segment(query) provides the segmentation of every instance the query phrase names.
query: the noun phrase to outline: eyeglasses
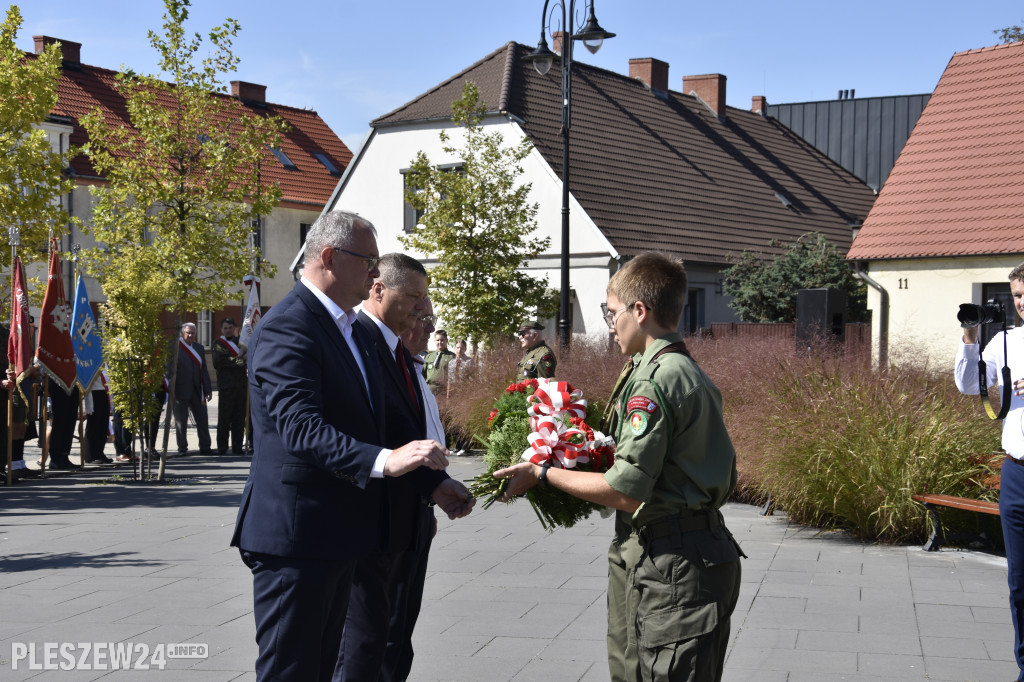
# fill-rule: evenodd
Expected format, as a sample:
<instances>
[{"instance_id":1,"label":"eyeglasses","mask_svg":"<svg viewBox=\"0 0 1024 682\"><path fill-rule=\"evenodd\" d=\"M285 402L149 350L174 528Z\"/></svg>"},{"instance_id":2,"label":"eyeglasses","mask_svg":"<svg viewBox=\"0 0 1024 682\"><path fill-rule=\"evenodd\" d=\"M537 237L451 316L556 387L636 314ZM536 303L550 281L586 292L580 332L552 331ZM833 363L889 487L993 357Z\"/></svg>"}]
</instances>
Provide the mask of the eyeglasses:
<instances>
[{"instance_id":1,"label":"eyeglasses","mask_svg":"<svg viewBox=\"0 0 1024 682\"><path fill-rule=\"evenodd\" d=\"M335 247L337 250L358 258L366 262L369 270L372 270L377 267L381 260L381 257L372 257L361 254L339 247Z\"/></svg>"},{"instance_id":2,"label":"eyeglasses","mask_svg":"<svg viewBox=\"0 0 1024 682\"><path fill-rule=\"evenodd\" d=\"M520 338L522 338L534 332L536 330L529 329L531 330L519 330L516 335Z\"/></svg>"},{"instance_id":3,"label":"eyeglasses","mask_svg":"<svg viewBox=\"0 0 1024 682\"><path fill-rule=\"evenodd\" d=\"M602 316L610 329L614 329L615 321L618 315L623 311L632 309L636 305L637 301L635 301L615 312L609 311L606 303L601 303Z\"/></svg>"},{"instance_id":4,"label":"eyeglasses","mask_svg":"<svg viewBox=\"0 0 1024 682\"><path fill-rule=\"evenodd\" d=\"M419 318L419 321L425 324L433 324L436 318L432 315L427 315Z\"/></svg>"}]
</instances>

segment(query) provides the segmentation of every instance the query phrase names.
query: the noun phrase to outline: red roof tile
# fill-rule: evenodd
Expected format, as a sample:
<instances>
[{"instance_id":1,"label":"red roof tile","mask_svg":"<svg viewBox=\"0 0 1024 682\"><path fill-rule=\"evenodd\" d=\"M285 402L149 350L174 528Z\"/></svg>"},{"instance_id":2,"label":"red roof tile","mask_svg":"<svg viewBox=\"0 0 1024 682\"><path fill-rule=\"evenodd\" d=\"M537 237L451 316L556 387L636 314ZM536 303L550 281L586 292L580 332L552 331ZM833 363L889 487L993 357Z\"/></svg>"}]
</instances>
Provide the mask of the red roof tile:
<instances>
[{"instance_id":1,"label":"red roof tile","mask_svg":"<svg viewBox=\"0 0 1024 682\"><path fill-rule=\"evenodd\" d=\"M848 254L848 258L862 260L1024 253L1024 43L1015 43L954 54Z\"/></svg>"},{"instance_id":2,"label":"red roof tile","mask_svg":"<svg viewBox=\"0 0 1024 682\"><path fill-rule=\"evenodd\" d=\"M287 170L268 149L265 153L261 167L262 179L277 183L282 191L282 202L319 208L326 204L337 184L340 175L333 175L313 154L321 151L342 173L352 158L352 153L316 112L267 102L264 106L241 99L242 107L251 115L278 115L289 123L291 130L283 135L281 147L298 170ZM131 126L124 99L115 88L115 71L92 66L65 64L58 85L58 103L52 114L71 118L75 127L70 140L73 145L83 145L88 137L78 121L86 114L99 106L108 122ZM81 176L95 177L96 173L87 157L81 155L72 161L73 170ZM217 95L226 102L235 99L226 95ZM231 115L225 106L224 117Z\"/></svg>"}]
</instances>

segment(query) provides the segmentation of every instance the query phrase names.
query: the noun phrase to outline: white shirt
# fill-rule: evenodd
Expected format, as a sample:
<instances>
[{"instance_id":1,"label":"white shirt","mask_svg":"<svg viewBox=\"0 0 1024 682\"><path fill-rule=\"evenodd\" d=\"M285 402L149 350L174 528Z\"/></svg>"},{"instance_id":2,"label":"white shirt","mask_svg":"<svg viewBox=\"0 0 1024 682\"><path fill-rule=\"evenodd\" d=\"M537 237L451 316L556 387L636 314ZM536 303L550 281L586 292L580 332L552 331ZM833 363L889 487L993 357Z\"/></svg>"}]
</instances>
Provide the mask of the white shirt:
<instances>
[{"instance_id":1,"label":"white shirt","mask_svg":"<svg viewBox=\"0 0 1024 682\"><path fill-rule=\"evenodd\" d=\"M423 376L421 371L417 371L416 374L419 380L421 391L426 405L427 427L427 437L436 441L443 446L447 447L444 428L439 415L439 410L436 399ZM413 362L419 366L423 366L423 360L417 356Z\"/></svg>"},{"instance_id":2,"label":"white shirt","mask_svg":"<svg viewBox=\"0 0 1024 682\"><path fill-rule=\"evenodd\" d=\"M300 280L316 297L323 305L336 324L351 352L362 375L368 398L371 394L366 371L360 349L353 338L352 327L356 320L357 314L354 310L345 311L308 280L303 276ZM392 450L388 449L382 449L376 459L371 474L371 478L384 478L384 465ZM370 399L372 409L372 398Z\"/></svg>"},{"instance_id":3,"label":"white shirt","mask_svg":"<svg viewBox=\"0 0 1024 682\"><path fill-rule=\"evenodd\" d=\"M978 395L980 391L979 386L978 365L980 344L965 344L961 338L955 361L955 379L957 388L964 394ZM1016 459L1024 459L1024 398L1012 394L1009 412L1003 421L1002 438L1002 446L1005 451ZM981 355L986 363L987 384L990 396L1001 389L1000 382L1004 364L1003 333L999 331L985 347ZM1010 358L1009 366L1012 382L1024 377L1024 327L1009 329L1006 335L1007 352Z\"/></svg>"}]
</instances>

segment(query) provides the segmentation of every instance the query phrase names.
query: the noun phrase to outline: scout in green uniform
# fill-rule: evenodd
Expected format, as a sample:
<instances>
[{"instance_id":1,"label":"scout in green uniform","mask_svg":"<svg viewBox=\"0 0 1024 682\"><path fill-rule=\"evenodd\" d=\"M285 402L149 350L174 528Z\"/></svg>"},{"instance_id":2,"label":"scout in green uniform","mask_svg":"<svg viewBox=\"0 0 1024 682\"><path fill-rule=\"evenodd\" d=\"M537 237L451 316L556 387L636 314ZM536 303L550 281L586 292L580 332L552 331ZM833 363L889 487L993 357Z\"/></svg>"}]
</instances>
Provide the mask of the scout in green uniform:
<instances>
[{"instance_id":1,"label":"scout in green uniform","mask_svg":"<svg viewBox=\"0 0 1024 682\"><path fill-rule=\"evenodd\" d=\"M521 323L518 333L521 345L526 352L517 365L517 376L519 380L526 378L547 378L554 377L557 361L553 352L542 339L540 332L544 327L536 321L528 320Z\"/></svg>"},{"instance_id":2,"label":"scout in green uniform","mask_svg":"<svg viewBox=\"0 0 1024 682\"><path fill-rule=\"evenodd\" d=\"M438 330L434 337L437 350L427 353L424 359L423 375L429 387L435 393L447 384L449 373L449 363L456 358L455 353L447 349L448 341L448 333L444 330Z\"/></svg>"},{"instance_id":3,"label":"scout in green uniform","mask_svg":"<svg viewBox=\"0 0 1024 682\"><path fill-rule=\"evenodd\" d=\"M625 366L611 401L615 406L606 424L617 443L614 466L604 474L520 464L494 473L496 477L512 477L503 501L538 484L551 486L578 497L617 509L616 534L609 551L608 654L612 681L700 681L721 679L733 612L740 589L740 550L725 526L720 510L736 484L735 453L723 421L720 392L687 353L681 338L676 332L687 290L686 276L681 264L659 254L647 253L630 260L609 282L605 318L622 352L635 358L635 367Z\"/></svg>"}]
</instances>

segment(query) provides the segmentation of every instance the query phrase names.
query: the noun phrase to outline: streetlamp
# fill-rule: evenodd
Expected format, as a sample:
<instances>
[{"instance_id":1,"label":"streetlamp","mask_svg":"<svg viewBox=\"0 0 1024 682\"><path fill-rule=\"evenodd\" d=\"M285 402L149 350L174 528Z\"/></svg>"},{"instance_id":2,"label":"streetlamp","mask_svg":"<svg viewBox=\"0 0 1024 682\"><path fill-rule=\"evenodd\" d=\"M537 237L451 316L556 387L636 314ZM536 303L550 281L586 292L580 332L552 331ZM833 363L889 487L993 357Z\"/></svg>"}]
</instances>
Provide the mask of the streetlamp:
<instances>
[{"instance_id":1,"label":"streetlamp","mask_svg":"<svg viewBox=\"0 0 1024 682\"><path fill-rule=\"evenodd\" d=\"M594 0L583 0L583 10L589 13L586 23L574 34L576 21L576 0L556 0L550 15L548 11L551 0L544 0L540 40L536 49L525 57L542 76L548 73L556 56L548 47L546 35L557 17L556 11L561 10L561 25L556 25L561 31L561 77L562 111L561 134L563 138L562 198L561 281L560 287L559 342L563 349L568 347L571 337L569 299L569 148L571 120L571 74L573 41L580 40L591 53L597 53L606 38L612 38L615 34L606 31L598 24L594 12ZM553 41L556 31L552 31Z\"/></svg>"}]
</instances>

